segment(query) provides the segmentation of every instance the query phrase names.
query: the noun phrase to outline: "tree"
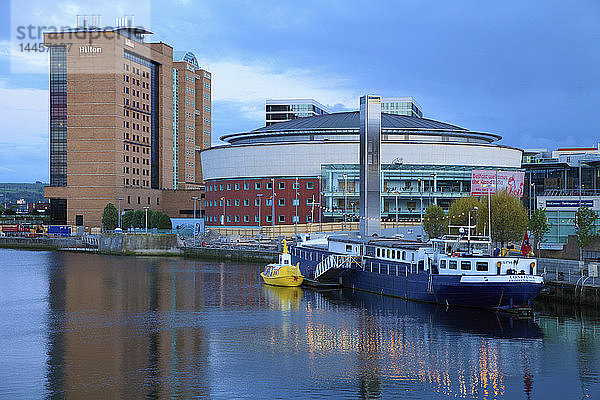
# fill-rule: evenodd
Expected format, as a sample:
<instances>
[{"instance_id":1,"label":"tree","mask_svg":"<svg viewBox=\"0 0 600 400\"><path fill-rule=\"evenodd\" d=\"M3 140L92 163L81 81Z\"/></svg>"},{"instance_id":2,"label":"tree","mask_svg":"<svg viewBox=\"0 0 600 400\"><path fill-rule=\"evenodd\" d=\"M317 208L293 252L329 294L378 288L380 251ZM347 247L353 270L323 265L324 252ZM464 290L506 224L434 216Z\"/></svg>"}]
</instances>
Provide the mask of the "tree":
<instances>
[{"instance_id":1,"label":"tree","mask_svg":"<svg viewBox=\"0 0 600 400\"><path fill-rule=\"evenodd\" d=\"M547 221L546 213L544 208L533 210L529 224L529 228L533 235L535 239L535 248L539 248L539 244L544 242L547 240L545 236L550 230L550 226Z\"/></svg>"},{"instance_id":2,"label":"tree","mask_svg":"<svg viewBox=\"0 0 600 400\"><path fill-rule=\"evenodd\" d=\"M427 209L424 216L423 223L423 228L430 238L439 238L446 232L448 221L442 208L436 205L430 205Z\"/></svg>"},{"instance_id":3,"label":"tree","mask_svg":"<svg viewBox=\"0 0 600 400\"><path fill-rule=\"evenodd\" d=\"M126 230L132 227L133 217L134 212L131 210L125 212L122 218L122 228Z\"/></svg>"},{"instance_id":4,"label":"tree","mask_svg":"<svg viewBox=\"0 0 600 400\"><path fill-rule=\"evenodd\" d=\"M113 203L109 203L105 206L102 218L102 224L105 230L113 230L117 227L118 223L118 213L116 208Z\"/></svg>"},{"instance_id":5,"label":"tree","mask_svg":"<svg viewBox=\"0 0 600 400\"><path fill-rule=\"evenodd\" d=\"M577 211L575 215L576 239L577 243L580 248L580 260L583 260L583 255L582 253L584 248L589 246L598 235L596 231L595 223L598 217L597 213L589 208L585 207L580 207Z\"/></svg>"},{"instance_id":6,"label":"tree","mask_svg":"<svg viewBox=\"0 0 600 400\"><path fill-rule=\"evenodd\" d=\"M478 226L477 231L479 231L479 226L482 221L481 214L482 204L476 197L462 197L455 200L450 206L448 213L448 224L450 225L469 226L469 211L471 211L471 225L477 224ZM474 208L477 207L477 211L473 213Z\"/></svg>"},{"instance_id":7,"label":"tree","mask_svg":"<svg viewBox=\"0 0 600 400\"><path fill-rule=\"evenodd\" d=\"M160 229L172 229L172 225L170 217L166 214L161 212L160 215L158 227Z\"/></svg>"},{"instance_id":8,"label":"tree","mask_svg":"<svg viewBox=\"0 0 600 400\"><path fill-rule=\"evenodd\" d=\"M160 224L160 218L163 213L160 211L154 211L148 210L149 228L158 228Z\"/></svg>"},{"instance_id":9,"label":"tree","mask_svg":"<svg viewBox=\"0 0 600 400\"><path fill-rule=\"evenodd\" d=\"M506 243L511 241L518 242L521 240L528 225L528 219L527 212L522 203L518 198L503 190L492 195L490 200L491 206L492 232L492 240L501 243L502 247ZM487 209L487 202L484 202L480 210L484 218L486 227L488 218Z\"/></svg>"},{"instance_id":10,"label":"tree","mask_svg":"<svg viewBox=\"0 0 600 400\"><path fill-rule=\"evenodd\" d=\"M145 228L145 214L144 210L137 210L133 212L132 223L132 227L135 228Z\"/></svg>"}]
</instances>

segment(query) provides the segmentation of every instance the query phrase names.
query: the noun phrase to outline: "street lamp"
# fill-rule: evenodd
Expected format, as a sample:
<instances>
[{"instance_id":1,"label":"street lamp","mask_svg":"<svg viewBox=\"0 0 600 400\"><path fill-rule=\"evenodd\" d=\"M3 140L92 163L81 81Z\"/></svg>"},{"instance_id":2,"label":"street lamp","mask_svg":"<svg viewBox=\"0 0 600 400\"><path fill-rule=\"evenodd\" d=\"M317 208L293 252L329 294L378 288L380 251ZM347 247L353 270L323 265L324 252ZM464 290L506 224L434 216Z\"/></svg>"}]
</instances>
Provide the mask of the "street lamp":
<instances>
[{"instance_id":1,"label":"street lamp","mask_svg":"<svg viewBox=\"0 0 600 400\"><path fill-rule=\"evenodd\" d=\"M121 208L121 200L123 200L123 198L117 198L118 202L118 213L119 211L118 218L118 227L121 228L122 228Z\"/></svg>"},{"instance_id":2,"label":"street lamp","mask_svg":"<svg viewBox=\"0 0 600 400\"><path fill-rule=\"evenodd\" d=\"M225 197L221 197L220 200L222 201L223 207L222 224L220 225L225 225Z\"/></svg>"},{"instance_id":3,"label":"street lamp","mask_svg":"<svg viewBox=\"0 0 600 400\"><path fill-rule=\"evenodd\" d=\"M193 236L193 245L195 248L196 242L196 220L195 222L196 216L196 201L201 199L198 197L194 197L190 198L192 199L194 203L193 214L194 212L193 219L194 219L193 224L193 232L192 230Z\"/></svg>"},{"instance_id":4,"label":"street lamp","mask_svg":"<svg viewBox=\"0 0 600 400\"><path fill-rule=\"evenodd\" d=\"M344 231L347 231L347 223L346 225L347 217L347 178L348 178L347 174L343 174L344 179L345 183L344 188Z\"/></svg>"},{"instance_id":5,"label":"street lamp","mask_svg":"<svg viewBox=\"0 0 600 400\"><path fill-rule=\"evenodd\" d=\"M422 185L422 181L419 177L418 181L420 197L420 220L421 226L423 223L423 200Z\"/></svg>"},{"instance_id":6,"label":"street lamp","mask_svg":"<svg viewBox=\"0 0 600 400\"><path fill-rule=\"evenodd\" d=\"M396 217L396 232L398 235L399 231L399 219L398 200L398 192L397 190L392 192L395 194L395 199Z\"/></svg>"},{"instance_id":7,"label":"street lamp","mask_svg":"<svg viewBox=\"0 0 600 400\"><path fill-rule=\"evenodd\" d=\"M261 240L261 201L263 194L257 194L258 204L258 219L259 225L258 244L260 250Z\"/></svg>"},{"instance_id":8,"label":"street lamp","mask_svg":"<svg viewBox=\"0 0 600 400\"><path fill-rule=\"evenodd\" d=\"M472 208L474 209L469 210L468 215L468 253L470 253L470 247L471 229L471 212L473 211L477 211L478 209L478 207L476 206Z\"/></svg>"},{"instance_id":9,"label":"street lamp","mask_svg":"<svg viewBox=\"0 0 600 400\"><path fill-rule=\"evenodd\" d=\"M147 234L148 230L148 211L149 207L143 207L143 208L145 211L145 231Z\"/></svg>"},{"instance_id":10,"label":"street lamp","mask_svg":"<svg viewBox=\"0 0 600 400\"><path fill-rule=\"evenodd\" d=\"M295 180L295 202L294 200L295 206L295 215L294 219L295 227L295 234L297 234L298 215L298 202L299 204L298 195L298 185L299 185L298 181L298 177L296 177Z\"/></svg>"},{"instance_id":11,"label":"street lamp","mask_svg":"<svg viewBox=\"0 0 600 400\"><path fill-rule=\"evenodd\" d=\"M275 190L274 191L275 183L275 178L271 178L272 186L272 198L271 196L272 202L272 239L276 238L275 237Z\"/></svg>"},{"instance_id":12,"label":"street lamp","mask_svg":"<svg viewBox=\"0 0 600 400\"><path fill-rule=\"evenodd\" d=\"M322 232L322 215L323 209L322 204L322 176L320 175L318 176L319 186L318 188L319 192L319 231Z\"/></svg>"}]
</instances>

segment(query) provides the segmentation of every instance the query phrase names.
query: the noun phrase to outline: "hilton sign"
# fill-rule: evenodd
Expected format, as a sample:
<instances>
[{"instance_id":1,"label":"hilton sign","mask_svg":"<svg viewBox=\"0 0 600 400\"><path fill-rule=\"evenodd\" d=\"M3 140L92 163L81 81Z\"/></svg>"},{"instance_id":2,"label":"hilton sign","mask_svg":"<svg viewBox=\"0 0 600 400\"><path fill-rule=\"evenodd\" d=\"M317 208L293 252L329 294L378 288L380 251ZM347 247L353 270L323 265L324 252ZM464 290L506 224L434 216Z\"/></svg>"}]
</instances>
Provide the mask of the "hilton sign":
<instances>
[{"instance_id":1,"label":"hilton sign","mask_svg":"<svg viewBox=\"0 0 600 400\"><path fill-rule=\"evenodd\" d=\"M88 45L84 46L80 46L79 49L79 54L81 55L86 54L84 55L91 54L98 54L102 53L102 48L100 47L95 47Z\"/></svg>"}]
</instances>

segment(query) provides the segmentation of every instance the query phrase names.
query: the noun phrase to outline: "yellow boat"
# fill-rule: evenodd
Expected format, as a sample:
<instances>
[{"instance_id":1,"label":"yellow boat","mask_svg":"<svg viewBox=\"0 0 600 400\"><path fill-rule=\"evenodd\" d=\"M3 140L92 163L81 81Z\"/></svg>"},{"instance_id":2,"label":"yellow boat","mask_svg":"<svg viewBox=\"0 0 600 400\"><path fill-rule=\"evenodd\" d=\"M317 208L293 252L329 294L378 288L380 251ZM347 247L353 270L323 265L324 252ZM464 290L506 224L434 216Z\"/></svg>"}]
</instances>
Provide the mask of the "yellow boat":
<instances>
[{"instance_id":1,"label":"yellow boat","mask_svg":"<svg viewBox=\"0 0 600 400\"><path fill-rule=\"evenodd\" d=\"M291 264L291 256L288 251L286 242L284 238L283 243L283 251L279 256L279 262L269 264L265 267L264 271L260 274L266 284L270 285L288 287L293 287L300 286L304 280L299 270L299 263L295 266Z\"/></svg>"}]
</instances>

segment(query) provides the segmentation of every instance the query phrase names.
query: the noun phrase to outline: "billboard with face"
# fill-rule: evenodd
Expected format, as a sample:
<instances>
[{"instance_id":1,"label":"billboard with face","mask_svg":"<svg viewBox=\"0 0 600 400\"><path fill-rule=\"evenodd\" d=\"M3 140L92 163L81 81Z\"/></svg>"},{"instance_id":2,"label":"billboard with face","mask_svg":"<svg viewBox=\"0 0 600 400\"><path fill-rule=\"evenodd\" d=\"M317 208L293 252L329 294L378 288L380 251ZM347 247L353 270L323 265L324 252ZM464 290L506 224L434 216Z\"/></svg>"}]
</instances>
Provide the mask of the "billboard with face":
<instances>
[{"instance_id":1,"label":"billboard with face","mask_svg":"<svg viewBox=\"0 0 600 400\"><path fill-rule=\"evenodd\" d=\"M485 170L472 170L471 189L471 196L477 196L486 195L489 193L493 193L504 190L519 198L523 196L524 178L525 173L520 171Z\"/></svg>"}]
</instances>

